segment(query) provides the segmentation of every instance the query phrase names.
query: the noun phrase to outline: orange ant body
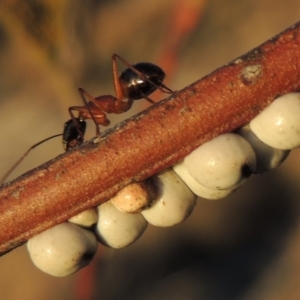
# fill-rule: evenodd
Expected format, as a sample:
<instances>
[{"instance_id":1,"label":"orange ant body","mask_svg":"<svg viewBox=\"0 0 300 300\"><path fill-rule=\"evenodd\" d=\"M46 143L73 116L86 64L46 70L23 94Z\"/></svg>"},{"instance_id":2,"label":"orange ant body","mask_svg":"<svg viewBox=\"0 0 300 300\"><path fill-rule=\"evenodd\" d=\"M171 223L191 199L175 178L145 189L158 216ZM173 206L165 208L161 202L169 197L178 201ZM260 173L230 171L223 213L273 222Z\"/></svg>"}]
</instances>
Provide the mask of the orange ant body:
<instances>
[{"instance_id":1,"label":"orange ant body","mask_svg":"<svg viewBox=\"0 0 300 300\"><path fill-rule=\"evenodd\" d=\"M68 108L71 119L64 124L64 129L63 133L52 136L31 146L25 153L5 174L0 181L1 185L11 173L29 153L34 148L48 140L58 136L63 136L63 141L64 149L67 151L83 143L86 126L85 119L92 119L96 126L96 134L100 135L99 125L108 126L110 122L106 115L111 113L120 114L129 110L135 100L145 99L152 104L156 103L148 97L153 92L158 89L166 93L172 93L174 92L163 84L165 73L161 68L151 63L142 62L131 66L126 60L116 54L112 54L112 60L113 80L116 96L110 95L102 95L95 98L83 89L79 87L79 91L85 106L73 106ZM118 74L116 59L118 59L127 67L119 76ZM75 117L73 111L78 111L78 117Z\"/></svg>"}]
</instances>

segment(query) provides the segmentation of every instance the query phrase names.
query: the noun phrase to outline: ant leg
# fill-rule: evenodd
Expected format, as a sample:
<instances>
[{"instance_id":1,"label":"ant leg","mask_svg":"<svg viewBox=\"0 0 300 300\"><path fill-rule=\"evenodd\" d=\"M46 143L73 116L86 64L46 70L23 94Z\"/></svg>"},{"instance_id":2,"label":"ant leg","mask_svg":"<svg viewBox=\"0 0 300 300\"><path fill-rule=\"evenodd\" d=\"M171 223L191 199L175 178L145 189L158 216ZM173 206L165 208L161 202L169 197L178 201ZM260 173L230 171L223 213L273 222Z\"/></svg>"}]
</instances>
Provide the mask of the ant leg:
<instances>
[{"instance_id":1,"label":"ant leg","mask_svg":"<svg viewBox=\"0 0 300 300\"><path fill-rule=\"evenodd\" d=\"M125 98L124 95L124 93L122 89L122 85L119 78L119 72L117 67L116 58L117 57L119 57L115 54L113 54L112 57L112 64L113 78L113 82L116 95L117 101L119 102ZM125 65L127 65L126 63Z\"/></svg>"},{"instance_id":2,"label":"ant leg","mask_svg":"<svg viewBox=\"0 0 300 300\"><path fill-rule=\"evenodd\" d=\"M148 101L148 102L152 104L156 104L158 102L156 102L147 96L143 94L143 98Z\"/></svg>"},{"instance_id":3,"label":"ant leg","mask_svg":"<svg viewBox=\"0 0 300 300\"><path fill-rule=\"evenodd\" d=\"M175 92L172 90L162 83L161 83L160 87L158 87L162 92L172 94Z\"/></svg>"},{"instance_id":4,"label":"ant leg","mask_svg":"<svg viewBox=\"0 0 300 300\"><path fill-rule=\"evenodd\" d=\"M96 135L99 136L100 134L100 129L99 125L96 120L92 112L91 111L87 101L86 98L93 103L98 107L97 101L96 101L94 97L93 97L87 92L82 88L79 88L78 90L81 96L86 108L87 108L96 127Z\"/></svg>"},{"instance_id":5,"label":"ant leg","mask_svg":"<svg viewBox=\"0 0 300 300\"><path fill-rule=\"evenodd\" d=\"M116 61L117 55L113 54L112 57L112 62L113 82L116 96L114 102L114 106L117 112L118 111L124 111L124 112L131 108L131 107L133 103L133 99L131 99L127 98L127 102L126 103L121 100L124 100L126 98L123 91L121 82L119 77L119 73ZM126 66L128 64L127 62ZM123 105L123 109L122 108Z\"/></svg>"},{"instance_id":6,"label":"ant leg","mask_svg":"<svg viewBox=\"0 0 300 300\"><path fill-rule=\"evenodd\" d=\"M122 89L122 85L119 78L119 74L116 61L117 58L126 66L128 67L138 75L142 78L148 81L152 84L157 88L158 88L156 85L146 78L146 76L131 66L128 62L118 55L113 53L112 57L112 61L113 79L114 87L116 95L117 101L119 104L125 97ZM154 104L157 103L147 96L143 95L146 100L152 104ZM128 102L129 107L131 107L133 102L133 99L128 99L129 104ZM117 106L117 105L118 104L114 105Z\"/></svg>"},{"instance_id":7,"label":"ant leg","mask_svg":"<svg viewBox=\"0 0 300 300\"><path fill-rule=\"evenodd\" d=\"M105 112L110 113L109 105L114 102L115 98L115 97L107 95L95 98L88 93L88 92L81 88L79 88L79 92L85 104L85 110L87 110L90 117L85 117L87 118L91 118L94 122L96 126L96 134L100 136L100 127L99 125L107 126L111 123L110 122L107 118ZM82 114L84 111L79 109L79 110ZM95 105L93 106L95 107L91 107L91 104Z\"/></svg>"}]
</instances>

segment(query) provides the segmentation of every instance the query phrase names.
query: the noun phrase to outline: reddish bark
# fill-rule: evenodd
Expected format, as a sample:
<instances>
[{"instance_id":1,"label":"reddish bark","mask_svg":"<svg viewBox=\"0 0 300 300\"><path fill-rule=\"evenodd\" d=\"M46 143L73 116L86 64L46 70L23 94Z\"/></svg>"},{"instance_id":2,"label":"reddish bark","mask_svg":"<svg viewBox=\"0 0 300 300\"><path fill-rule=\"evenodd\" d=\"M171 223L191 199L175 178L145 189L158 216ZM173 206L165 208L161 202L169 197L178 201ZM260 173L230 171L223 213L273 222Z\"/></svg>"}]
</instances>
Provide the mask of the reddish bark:
<instances>
[{"instance_id":1,"label":"reddish bark","mask_svg":"<svg viewBox=\"0 0 300 300\"><path fill-rule=\"evenodd\" d=\"M264 44L200 80L138 115L122 123L112 132L107 132L99 139L92 140L76 150L60 156L4 186L0 189L0 253L3 254L22 244L34 235L69 218L79 212L104 202L120 189L131 182L142 180L176 163L199 145L222 133L231 131L247 123L273 100L278 95L300 89L300 22Z\"/></svg>"}]
</instances>

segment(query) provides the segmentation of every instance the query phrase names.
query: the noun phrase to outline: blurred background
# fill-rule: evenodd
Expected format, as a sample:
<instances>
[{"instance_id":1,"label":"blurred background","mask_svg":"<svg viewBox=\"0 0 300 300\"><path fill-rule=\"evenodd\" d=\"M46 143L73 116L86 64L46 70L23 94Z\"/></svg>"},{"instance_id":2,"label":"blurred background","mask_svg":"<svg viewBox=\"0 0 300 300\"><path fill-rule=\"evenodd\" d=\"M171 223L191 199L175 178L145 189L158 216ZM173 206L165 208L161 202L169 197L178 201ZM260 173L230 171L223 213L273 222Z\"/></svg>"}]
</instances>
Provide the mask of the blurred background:
<instances>
[{"instance_id":1,"label":"blurred background","mask_svg":"<svg viewBox=\"0 0 300 300\"><path fill-rule=\"evenodd\" d=\"M167 72L166 84L172 89L177 90L182 88L253 48L300 20L300 2L296 0L276 0L270 1L248 0L166 0L162 1L114 0L108 1L102 0L39 0L1 0L0 6L0 130L2 145L0 153L1 175L33 144L49 136L62 132L64 122L69 119L67 107L82 104L77 89L81 86L95 96L114 93L112 82L111 55L116 52L131 63L145 61L159 64ZM0 297L4 300L29 299L60 300L111 299L138 300L167 299L177 300L204 299L241 299L245 300L262 299L300 299L300 197L299 150L294 150L281 167L267 174L253 176L236 193L221 201L199 200L193 214L185 223L169 228L149 227L139 241L125 249L115 250L100 246L96 257L91 265L78 273L67 278L54 278L43 273L33 266L24 246L0 258ZM60 138L50 141L35 149L10 177L15 177L63 152ZM139 101L129 113L110 117L113 124L147 107L147 102ZM92 137L95 132L94 126L90 122L88 136ZM157 101L164 96L156 94Z\"/></svg>"}]
</instances>

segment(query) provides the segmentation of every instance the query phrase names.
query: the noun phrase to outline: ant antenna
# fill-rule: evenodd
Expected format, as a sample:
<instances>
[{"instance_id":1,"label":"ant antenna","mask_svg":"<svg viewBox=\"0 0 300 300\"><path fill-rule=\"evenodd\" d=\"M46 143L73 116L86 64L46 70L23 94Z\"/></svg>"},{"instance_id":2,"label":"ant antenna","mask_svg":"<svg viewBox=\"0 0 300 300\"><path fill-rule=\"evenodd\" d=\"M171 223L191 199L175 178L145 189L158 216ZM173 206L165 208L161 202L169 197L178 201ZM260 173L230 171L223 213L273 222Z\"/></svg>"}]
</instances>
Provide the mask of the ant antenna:
<instances>
[{"instance_id":1,"label":"ant antenna","mask_svg":"<svg viewBox=\"0 0 300 300\"><path fill-rule=\"evenodd\" d=\"M7 178L15 169L23 160L30 152L33 149L43 143L53 138L64 135L62 134L57 134L52 136L51 136L31 146L21 157L2 177L0 180L0 184L3 184L4 182Z\"/></svg>"}]
</instances>

